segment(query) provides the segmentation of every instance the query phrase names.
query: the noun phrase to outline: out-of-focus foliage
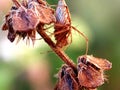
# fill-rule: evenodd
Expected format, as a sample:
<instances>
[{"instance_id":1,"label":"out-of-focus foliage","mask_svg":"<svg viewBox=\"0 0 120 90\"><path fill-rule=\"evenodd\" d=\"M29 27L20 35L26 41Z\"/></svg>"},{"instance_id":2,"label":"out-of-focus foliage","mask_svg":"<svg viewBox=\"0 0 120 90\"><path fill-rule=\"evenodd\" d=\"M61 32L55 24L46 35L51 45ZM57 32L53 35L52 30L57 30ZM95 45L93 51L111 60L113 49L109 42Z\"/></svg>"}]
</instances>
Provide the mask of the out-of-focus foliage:
<instances>
[{"instance_id":1,"label":"out-of-focus foliage","mask_svg":"<svg viewBox=\"0 0 120 90\"><path fill-rule=\"evenodd\" d=\"M119 36L120 30L120 0L70 0L66 0L67 3L69 7L72 17L72 23L73 25L87 36L88 36L89 42L89 50L88 54L92 54L97 57L105 58L109 60L113 63L113 68L107 73L108 77L108 83L107 83L98 89L101 90L120 90L120 84L119 86L120 76L120 70L119 72L120 64L120 34ZM31 87L34 90L39 86L40 90L46 90L51 88L55 83L56 79L54 76L58 71L62 63L58 57L52 52L46 52L50 50L49 47L42 40L40 41L37 40L35 46L31 48L31 47L24 45L26 44L21 43L22 41L17 45L9 43L9 42L6 38L6 33L0 30L0 83L0 90L14 90L12 89L19 90L30 90ZM79 36L79 34L73 30L73 39L73 43L66 49L66 53L76 62L78 56L83 55L85 52L85 41L83 37ZM11 0L0 0L0 23L1 25L3 21L3 17L9 10L9 8L11 4ZM57 2L57 0L47 0L49 3L55 5ZM51 77L48 77L50 73ZM41 77L36 77L39 75ZM43 87L48 87L47 89ZM39 78L42 77L44 78ZM47 83L46 85L44 84Z\"/></svg>"}]
</instances>

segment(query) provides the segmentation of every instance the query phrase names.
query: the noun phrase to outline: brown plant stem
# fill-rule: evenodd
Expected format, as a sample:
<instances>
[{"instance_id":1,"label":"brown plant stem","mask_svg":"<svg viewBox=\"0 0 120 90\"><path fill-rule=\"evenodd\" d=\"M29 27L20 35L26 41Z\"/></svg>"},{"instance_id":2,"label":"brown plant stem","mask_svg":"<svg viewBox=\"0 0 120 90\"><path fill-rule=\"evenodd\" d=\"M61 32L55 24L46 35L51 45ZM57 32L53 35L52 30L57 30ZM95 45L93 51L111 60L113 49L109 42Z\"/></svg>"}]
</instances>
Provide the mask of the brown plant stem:
<instances>
[{"instance_id":1,"label":"brown plant stem","mask_svg":"<svg viewBox=\"0 0 120 90\"><path fill-rule=\"evenodd\" d=\"M15 4L17 8L21 7L21 4L16 0L12 0L14 4Z\"/></svg>"},{"instance_id":2,"label":"brown plant stem","mask_svg":"<svg viewBox=\"0 0 120 90\"><path fill-rule=\"evenodd\" d=\"M38 32L44 40L51 48L64 62L72 68L73 68L74 71L77 71L76 65L74 63L64 52L61 48L57 47L53 41L51 39L45 32L42 28L44 27L40 25L38 27L38 31L37 29Z\"/></svg>"}]
</instances>

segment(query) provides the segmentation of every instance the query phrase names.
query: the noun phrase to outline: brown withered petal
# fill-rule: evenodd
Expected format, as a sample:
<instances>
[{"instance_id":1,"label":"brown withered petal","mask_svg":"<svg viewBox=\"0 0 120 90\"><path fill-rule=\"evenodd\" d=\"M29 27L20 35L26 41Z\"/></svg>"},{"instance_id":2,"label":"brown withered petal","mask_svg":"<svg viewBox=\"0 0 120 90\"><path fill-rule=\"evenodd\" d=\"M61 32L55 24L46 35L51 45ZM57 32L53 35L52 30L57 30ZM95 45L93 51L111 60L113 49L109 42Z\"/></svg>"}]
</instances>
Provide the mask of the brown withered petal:
<instances>
[{"instance_id":1,"label":"brown withered petal","mask_svg":"<svg viewBox=\"0 0 120 90\"><path fill-rule=\"evenodd\" d=\"M13 28L12 25L12 21L11 23L12 19L10 18L9 18L6 23L7 23L8 27L8 33L7 37L12 43L14 41L16 37L16 33Z\"/></svg>"},{"instance_id":2,"label":"brown withered petal","mask_svg":"<svg viewBox=\"0 0 120 90\"><path fill-rule=\"evenodd\" d=\"M8 32L7 38L12 42L15 40L16 36L16 34L14 33Z\"/></svg>"},{"instance_id":3,"label":"brown withered petal","mask_svg":"<svg viewBox=\"0 0 120 90\"><path fill-rule=\"evenodd\" d=\"M78 75L79 85L87 88L95 88L103 84L104 82L104 80L103 71L98 68L98 70L95 70L97 69L92 66L90 65L92 64L87 64L87 58L85 57L79 57L78 60L78 66L77 67L78 71Z\"/></svg>"},{"instance_id":4,"label":"brown withered petal","mask_svg":"<svg viewBox=\"0 0 120 90\"><path fill-rule=\"evenodd\" d=\"M28 9L32 9L35 12L36 15L38 15L39 18L39 22L44 24L50 24L56 21L56 19L54 15L54 10L52 8L48 7L47 3L44 0L34 0L32 1L31 0L28 2ZM30 2L31 1L31 2Z\"/></svg>"},{"instance_id":5,"label":"brown withered petal","mask_svg":"<svg viewBox=\"0 0 120 90\"><path fill-rule=\"evenodd\" d=\"M2 28L3 32L5 30L8 30L8 25L5 23L3 23Z\"/></svg>"},{"instance_id":6,"label":"brown withered petal","mask_svg":"<svg viewBox=\"0 0 120 90\"><path fill-rule=\"evenodd\" d=\"M26 9L22 7L21 7L17 10L15 11L17 12L13 11L16 12L12 14L12 24L15 31L25 31L36 28L36 27L39 22L39 18L36 14L35 12L34 14L34 11L30 9Z\"/></svg>"},{"instance_id":7,"label":"brown withered petal","mask_svg":"<svg viewBox=\"0 0 120 90\"><path fill-rule=\"evenodd\" d=\"M23 38L23 41L27 35L27 32L19 31L18 31L15 33L19 36L17 37Z\"/></svg>"},{"instance_id":8,"label":"brown withered petal","mask_svg":"<svg viewBox=\"0 0 120 90\"><path fill-rule=\"evenodd\" d=\"M29 0L26 8L25 5L20 7L16 10L15 9L13 14L12 12L12 19L13 27L15 31L26 31L31 29L35 29L37 27L38 23L49 24L53 23L54 22L55 22L54 10L49 7L46 5L44 4L46 3L39 3L40 1L39 2L35 0Z\"/></svg>"},{"instance_id":9,"label":"brown withered petal","mask_svg":"<svg viewBox=\"0 0 120 90\"><path fill-rule=\"evenodd\" d=\"M98 58L91 56L93 55L88 56L90 55L87 55L87 61L89 62L90 60L90 64L91 63L100 68L100 69L107 70L111 69L112 67L112 63L110 62L106 59Z\"/></svg>"},{"instance_id":10,"label":"brown withered petal","mask_svg":"<svg viewBox=\"0 0 120 90\"><path fill-rule=\"evenodd\" d=\"M32 42L34 46L35 41L36 31L34 30L30 31L32 32L28 32L28 38L29 36L32 41Z\"/></svg>"},{"instance_id":11,"label":"brown withered petal","mask_svg":"<svg viewBox=\"0 0 120 90\"><path fill-rule=\"evenodd\" d=\"M26 38L27 40L26 40L26 44L27 42L30 42L30 38L31 39L34 46L34 43L35 43L36 30L28 30L27 32L23 32L23 31L20 32L20 31L18 31L16 32L16 35L18 35L17 43L22 39L24 40ZM27 38L26 37L27 37ZM29 45L29 44L28 44Z\"/></svg>"},{"instance_id":12,"label":"brown withered petal","mask_svg":"<svg viewBox=\"0 0 120 90\"><path fill-rule=\"evenodd\" d=\"M85 87L86 88L92 89L97 87L103 84L105 80L104 74L104 70L106 70L109 68L106 69L105 67L105 69L102 67L107 65L105 64L110 64L110 65L107 66L111 67L111 64L109 61L106 62L106 59L104 63L103 64L104 58L102 62L101 60L103 59L96 59L96 58L94 59L98 61L95 61L100 63L95 63L93 62L94 60L91 61L91 58L93 59L95 58L92 58L94 56L84 55L84 56L80 56L78 59L78 67L77 65L78 72L78 77L79 83L80 85Z\"/></svg>"},{"instance_id":13,"label":"brown withered petal","mask_svg":"<svg viewBox=\"0 0 120 90\"><path fill-rule=\"evenodd\" d=\"M2 26L2 30L8 30L8 21L10 16L9 12L6 16L5 14L5 21Z\"/></svg>"},{"instance_id":14,"label":"brown withered petal","mask_svg":"<svg viewBox=\"0 0 120 90\"><path fill-rule=\"evenodd\" d=\"M78 84L76 80L76 75L72 69L73 68L68 67L70 66L65 65L64 64L58 74L58 79L59 79L54 90L80 90L78 88Z\"/></svg>"},{"instance_id":15,"label":"brown withered petal","mask_svg":"<svg viewBox=\"0 0 120 90\"><path fill-rule=\"evenodd\" d=\"M40 23L46 24L50 24L55 22L56 20L55 16L54 15L54 10L51 8L47 6L41 5L39 5L39 6L35 8L38 10L39 14Z\"/></svg>"},{"instance_id":16,"label":"brown withered petal","mask_svg":"<svg viewBox=\"0 0 120 90\"><path fill-rule=\"evenodd\" d=\"M83 64L82 66L82 64L78 64L78 77L79 83L80 85L85 87L88 88L95 88L103 84L104 83L104 79L103 72L102 71L98 71L93 68L94 67L87 66Z\"/></svg>"}]
</instances>

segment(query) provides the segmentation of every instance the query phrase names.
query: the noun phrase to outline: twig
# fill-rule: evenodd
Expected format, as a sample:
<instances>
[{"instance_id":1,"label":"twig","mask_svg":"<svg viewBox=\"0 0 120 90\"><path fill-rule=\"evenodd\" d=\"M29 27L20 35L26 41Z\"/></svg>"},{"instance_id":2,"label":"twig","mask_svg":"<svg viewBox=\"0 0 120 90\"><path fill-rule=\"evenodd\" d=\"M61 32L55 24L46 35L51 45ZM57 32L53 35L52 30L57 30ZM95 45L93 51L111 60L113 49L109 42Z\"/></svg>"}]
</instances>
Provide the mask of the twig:
<instances>
[{"instance_id":1,"label":"twig","mask_svg":"<svg viewBox=\"0 0 120 90\"><path fill-rule=\"evenodd\" d=\"M73 68L74 72L75 71L77 70L76 66L72 60L65 54L63 50L56 46L55 44L51 39L45 32L42 28L44 28L40 26L42 25L39 25L38 28L37 32L38 30L38 32L44 40L51 48L64 62L72 68Z\"/></svg>"}]
</instances>

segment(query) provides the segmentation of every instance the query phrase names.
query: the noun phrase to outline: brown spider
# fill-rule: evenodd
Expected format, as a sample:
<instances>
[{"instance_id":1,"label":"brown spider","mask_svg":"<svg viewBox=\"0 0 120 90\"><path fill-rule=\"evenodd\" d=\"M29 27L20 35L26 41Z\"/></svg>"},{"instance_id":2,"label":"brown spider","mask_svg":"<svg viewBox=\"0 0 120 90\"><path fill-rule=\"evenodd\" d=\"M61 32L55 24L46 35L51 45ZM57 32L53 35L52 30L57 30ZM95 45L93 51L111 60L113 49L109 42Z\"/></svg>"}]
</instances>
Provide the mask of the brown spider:
<instances>
[{"instance_id":1,"label":"brown spider","mask_svg":"<svg viewBox=\"0 0 120 90\"><path fill-rule=\"evenodd\" d=\"M71 32L72 29L76 31L85 38L86 42L86 55L88 51L88 40L86 36L81 32L75 28L75 27L71 25L71 18L69 10L67 5L66 4L65 0L59 0L58 3L55 14L56 18L56 21L54 27L55 29L54 34L55 32L56 45L61 48L63 48L63 47L68 45L72 42L71 35L72 35Z\"/></svg>"}]
</instances>

